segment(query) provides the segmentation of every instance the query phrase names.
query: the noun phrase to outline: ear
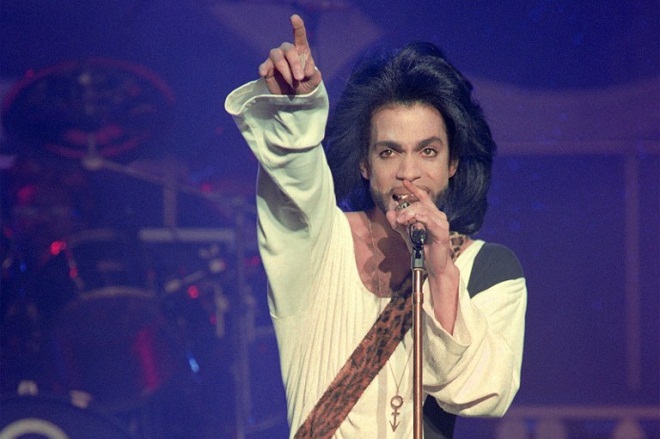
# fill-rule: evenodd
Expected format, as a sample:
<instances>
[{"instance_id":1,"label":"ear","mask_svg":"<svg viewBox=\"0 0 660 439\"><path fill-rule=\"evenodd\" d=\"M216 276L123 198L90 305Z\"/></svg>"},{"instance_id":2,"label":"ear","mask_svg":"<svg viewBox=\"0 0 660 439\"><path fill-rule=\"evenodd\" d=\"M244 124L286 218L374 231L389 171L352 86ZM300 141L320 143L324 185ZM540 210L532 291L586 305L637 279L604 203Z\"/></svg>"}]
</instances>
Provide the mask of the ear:
<instances>
[{"instance_id":1,"label":"ear","mask_svg":"<svg viewBox=\"0 0 660 439\"><path fill-rule=\"evenodd\" d=\"M359 169L360 167L360 172L363 178L367 180L369 180L370 176L369 169L368 165L365 160L361 161L360 160Z\"/></svg>"},{"instance_id":2,"label":"ear","mask_svg":"<svg viewBox=\"0 0 660 439\"><path fill-rule=\"evenodd\" d=\"M449 178L451 178L455 175L459 164L459 160L457 158L450 163L449 170Z\"/></svg>"}]
</instances>

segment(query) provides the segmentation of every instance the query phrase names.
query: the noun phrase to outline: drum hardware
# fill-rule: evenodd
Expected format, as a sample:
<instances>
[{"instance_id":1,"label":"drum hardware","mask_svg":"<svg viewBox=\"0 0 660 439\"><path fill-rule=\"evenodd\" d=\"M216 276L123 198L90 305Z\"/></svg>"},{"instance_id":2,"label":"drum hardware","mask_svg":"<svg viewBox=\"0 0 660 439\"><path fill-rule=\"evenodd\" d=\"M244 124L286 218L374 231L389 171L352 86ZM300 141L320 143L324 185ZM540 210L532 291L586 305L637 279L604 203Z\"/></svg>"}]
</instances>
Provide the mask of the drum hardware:
<instances>
[{"instance_id":1,"label":"drum hardware","mask_svg":"<svg viewBox=\"0 0 660 439\"><path fill-rule=\"evenodd\" d=\"M199 299L199 289L196 284L207 279L212 279L225 272L227 265L226 261L220 257L219 247L217 244L213 244L207 248L200 249L198 253L204 266L191 273L181 277L177 277L169 279L164 284L163 289L166 294L172 294L187 288L188 295L193 299ZM212 290L213 302L212 300L213 318L213 323L216 337L220 339L226 335L225 323L226 323L225 315L229 310L229 301L224 294L220 283L211 281L207 286Z\"/></svg>"},{"instance_id":2,"label":"drum hardware","mask_svg":"<svg viewBox=\"0 0 660 439\"><path fill-rule=\"evenodd\" d=\"M3 121L9 135L32 147L42 148L66 158L79 159L83 168L89 171L106 170L159 186L163 189L165 229L144 229L139 231L140 239L176 242L199 239L199 230L177 228L176 210L176 194L189 194L209 202L232 223L230 229L215 229L216 239L221 242L230 242L236 261L231 280L239 300L234 305L233 331L237 338L233 379L236 392L236 420L239 437L244 434L244 421L251 417L249 344L256 338L255 319L256 300L249 285L245 259L247 245L244 217L256 214L256 209L242 198L211 192L178 181L170 175L161 176L112 160L135 149L167 124L174 97L165 84L145 69L122 61L104 60L88 60L59 65L25 79L8 96L3 106ZM80 257L75 256L76 235L68 241L66 251L70 272L77 285L79 299L66 306L60 318L55 348L67 354L59 358L60 376L66 387L87 389L102 401L116 407L142 400L167 383L167 376L156 375L152 382L107 388L104 382L94 381L87 361L94 353L83 338L88 330L97 335L95 342L103 341L103 336L95 331L94 325L111 326L110 314L120 323L116 329L115 353L99 363L105 367L114 360L127 360L125 344L129 341L155 351L138 360L144 360L143 370L152 360L166 368L171 367L172 359L160 359L156 354L159 335L151 326L146 330L132 328L116 313L117 309L129 310L130 317L138 323L145 322L139 317L150 316L152 310L138 286L107 279L94 286L85 278ZM168 290L181 289L207 277L222 274L227 267L222 258L211 258L200 271L167 285ZM219 338L225 337L226 315L230 305L221 288L214 288L213 293L215 336ZM96 272L107 274L133 268L111 258L106 261L97 261ZM110 371L96 372L97 376L116 383L120 382ZM135 302L142 303L145 307L133 309ZM91 314L97 318L94 322L86 320ZM85 386L79 386L77 381L85 381ZM104 276L89 276L98 280ZM106 315L98 315L101 309ZM66 376L67 370L74 376Z\"/></svg>"},{"instance_id":3,"label":"drum hardware","mask_svg":"<svg viewBox=\"0 0 660 439\"><path fill-rule=\"evenodd\" d=\"M16 138L33 147L46 149L64 157L86 159L89 167L94 168L94 158L113 157L134 149L168 124L175 97L165 82L144 67L121 60L96 58L82 61L66 62L27 76L9 92L3 104L3 123L9 136Z\"/></svg>"},{"instance_id":4,"label":"drum hardware","mask_svg":"<svg viewBox=\"0 0 660 439\"><path fill-rule=\"evenodd\" d=\"M2 409L0 416L0 439L18 439L35 435L56 439L65 439L81 437L92 434L96 437L108 438L112 437L129 439L129 434L118 421L103 414L103 408L94 406L92 395L86 392L77 390L69 391L68 397L41 394L38 384L34 381L28 380L22 380L17 387L15 395L3 395L0 405Z\"/></svg>"},{"instance_id":5,"label":"drum hardware","mask_svg":"<svg viewBox=\"0 0 660 439\"><path fill-rule=\"evenodd\" d=\"M154 184L162 188L166 193L163 198L175 204L176 200L172 198L172 194L185 194L197 197L212 203L215 208L227 218L236 220L236 216L243 212L247 214L256 214L256 208L245 201L244 197L234 197L215 192L206 191L189 184L179 182L163 177L139 170L134 166L124 165L95 155L95 168L89 170L97 170L104 169L142 181ZM173 218L169 218L167 227L177 229L177 220ZM170 211L174 209L165 207L163 211Z\"/></svg>"},{"instance_id":6,"label":"drum hardware","mask_svg":"<svg viewBox=\"0 0 660 439\"><path fill-rule=\"evenodd\" d=\"M228 212L234 220L234 227L228 230L224 229L214 230L216 237L223 242L230 242L235 258L235 270L232 271L233 288L239 300L233 308L236 316L232 321L232 332L238 340L233 344L235 348L235 363L232 369L236 372L232 375L236 392L236 423L243 427L243 413L251 413L252 409L249 364L249 345L254 339L254 309L256 301L248 284L245 262L246 258L246 243L244 228L245 215L254 212L255 208L248 205L240 198L234 198L229 202L224 202L228 198L215 194L211 194L184 186L177 186L177 190L201 196L219 206L219 209ZM157 242L184 242L187 238L199 242L204 231L189 229L167 228L169 229L141 229L139 235L143 241L153 240ZM215 313L215 335L219 340L225 336L226 314L229 306L226 298L222 293L222 289L216 288L214 292L214 304L220 304ZM204 270L220 275L224 269L224 260L211 258ZM206 273L202 272L187 280L200 279ZM190 370L195 373L196 359L193 363L189 362ZM139 177L146 177L143 173Z\"/></svg>"},{"instance_id":7,"label":"drum hardware","mask_svg":"<svg viewBox=\"0 0 660 439\"><path fill-rule=\"evenodd\" d=\"M220 255L218 244L213 244L207 248L201 248L198 252L200 263L195 271L180 277L174 277L167 279L163 287L165 293L172 293L190 285L212 276L217 276L222 273L227 269L227 263Z\"/></svg>"},{"instance_id":8,"label":"drum hardware","mask_svg":"<svg viewBox=\"0 0 660 439\"><path fill-rule=\"evenodd\" d=\"M77 407L82 408L88 408L90 404L93 399L92 395L84 391L78 390L70 390L69 393L71 404Z\"/></svg>"},{"instance_id":9,"label":"drum hardware","mask_svg":"<svg viewBox=\"0 0 660 439\"><path fill-rule=\"evenodd\" d=\"M243 200L201 190L191 185L177 182L167 168L164 177L141 171L135 166L129 166L109 160L135 149L169 124L174 101L173 93L164 81L145 67L120 60L106 59L89 59L84 61L63 63L28 76L11 90L3 102L2 121L8 135L33 148L42 148L64 157L80 159L82 167L90 171L107 170L163 187L165 201L176 204L175 196L179 193L190 194L213 202L227 217L232 218L236 209L250 210ZM172 218L171 206L164 207L165 226L176 227L176 218ZM172 160L170 165L180 163Z\"/></svg>"},{"instance_id":10,"label":"drum hardware","mask_svg":"<svg viewBox=\"0 0 660 439\"><path fill-rule=\"evenodd\" d=\"M70 235L59 247L64 252L68 268L69 276L74 283L78 294L109 287L131 287L145 289L151 289L147 278L144 249L134 244L138 240L135 232L110 229L91 229Z\"/></svg>"},{"instance_id":11,"label":"drum hardware","mask_svg":"<svg viewBox=\"0 0 660 439\"><path fill-rule=\"evenodd\" d=\"M214 243L197 249L196 254L201 261L199 266L188 275L174 278L171 282L165 284L170 296L185 290L188 286L202 284L206 280L212 285L216 312L216 337L221 340L225 335L224 327L229 323L235 337L232 341L233 366L231 368L236 394L236 428L246 434L259 432L277 424L276 419L285 420L286 416L280 413L259 423L245 423L243 415L255 420L253 414L256 401L252 400L253 390L251 382L253 375L250 349L259 338L273 335L272 325L260 326L256 323L257 317L257 301L248 278L252 265L259 263L246 258L248 240L241 239L243 212L239 211L237 218L238 226L233 229L188 229L184 228L170 229L142 229L139 236L147 242L158 245L169 244L189 244ZM236 259L235 265L230 263L231 270L219 272L225 282L215 283L209 280L215 277L204 265L212 267L214 259L222 255L220 249L222 244L230 247L234 257L227 261L229 263ZM226 288L232 288L236 293L236 301L229 300L222 290ZM277 374L271 374L280 386ZM275 341L272 337L271 344L275 347Z\"/></svg>"},{"instance_id":12,"label":"drum hardware","mask_svg":"<svg viewBox=\"0 0 660 439\"><path fill-rule=\"evenodd\" d=\"M234 251L235 241L235 231L230 229L189 229L184 228L176 229L159 228L161 229L142 229L139 234L142 240L152 245L151 252L158 253L157 246L172 244L180 244L177 250L181 257L185 259L185 267L169 267L160 270L171 273L180 272L180 275L168 275L159 286L158 290L165 293L164 301L169 296L182 295L191 299L203 299L208 296L212 297L212 303L208 304L207 311L214 313L213 320L213 325L216 329L216 335L219 339L225 336L227 320L226 315L230 307L230 301L224 292L226 288L233 289L232 285L237 281L238 271L235 263L231 264L233 258L227 259L225 255ZM254 258L243 263L251 270L259 264ZM250 310L256 306L256 302L253 297L246 302ZM192 244L188 252L184 251L184 244ZM253 293L248 283L247 287L250 297ZM166 247L159 251L166 252L172 251ZM211 294L202 294L206 290Z\"/></svg>"},{"instance_id":13,"label":"drum hardware","mask_svg":"<svg viewBox=\"0 0 660 439\"><path fill-rule=\"evenodd\" d=\"M8 135L33 148L42 148L64 157L80 159L82 166L89 171L107 170L160 186L164 191L164 200L175 203L171 196L181 193L193 195L209 201L230 219L238 210L254 213L254 209L239 197L229 197L203 190L191 185L175 181L170 168L181 162L171 159L164 177L140 170L137 166L129 166L109 160L135 149L169 124L175 97L164 81L145 67L120 60L106 59L89 59L83 61L63 63L28 76L11 90L3 102L2 121ZM178 222L168 214L169 206L165 206L165 226L176 227Z\"/></svg>"},{"instance_id":14,"label":"drum hardware","mask_svg":"<svg viewBox=\"0 0 660 439\"><path fill-rule=\"evenodd\" d=\"M104 414L103 411L90 407L81 408L65 398L37 395L28 396L4 396L0 402L0 439L19 439L29 437L46 437L52 439L68 439L85 438L106 439L136 439L117 420Z\"/></svg>"},{"instance_id":15,"label":"drum hardware","mask_svg":"<svg viewBox=\"0 0 660 439\"><path fill-rule=\"evenodd\" d=\"M124 287L108 287L85 293L81 298L66 305L53 324L52 339L50 344L52 373L59 388L84 391L110 410L117 412L138 409L155 393L166 386L184 362L180 343L168 326L153 293L140 289Z\"/></svg>"},{"instance_id":16,"label":"drum hardware","mask_svg":"<svg viewBox=\"0 0 660 439\"><path fill-rule=\"evenodd\" d=\"M93 399L92 395L86 392L79 390L70 390L69 393L70 402L72 405L83 409L88 408ZM39 386L35 381L29 380L21 380L17 387L17 396L39 396Z\"/></svg>"},{"instance_id":17,"label":"drum hardware","mask_svg":"<svg viewBox=\"0 0 660 439\"><path fill-rule=\"evenodd\" d=\"M222 244L233 245L235 241L235 231L227 228L141 228L138 235L142 241L150 243L209 243L209 242Z\"/></svg>"},{"instance_id":18,"label":"drum hardware","mask_svg":"<svg viewBox=\"0 0 660 439\"><path fill-rule=\"evenodd\" d=\"M29 395L34 396L38 395L39 391L38 386L36 382L31 380L21 380L17 387L17 391L18 395L25 396Z\"/></svg>"}]
</instances>

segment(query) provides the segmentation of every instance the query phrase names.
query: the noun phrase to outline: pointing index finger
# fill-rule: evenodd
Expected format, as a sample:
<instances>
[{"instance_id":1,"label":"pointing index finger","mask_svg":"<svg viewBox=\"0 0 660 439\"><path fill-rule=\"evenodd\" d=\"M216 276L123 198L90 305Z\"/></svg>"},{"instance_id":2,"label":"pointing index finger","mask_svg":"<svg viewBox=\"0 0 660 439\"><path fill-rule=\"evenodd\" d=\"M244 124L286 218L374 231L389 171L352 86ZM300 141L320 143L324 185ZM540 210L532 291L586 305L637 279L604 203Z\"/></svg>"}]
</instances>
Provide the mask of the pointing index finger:
<instances>
[{"instance_id":1,"label":"pointing index finger","mask_svg":"<svg viewBox=\"0 0 660 439\"><path fill-rule=\"evenodd\" d=\"M403 183L404 187L408 189L411 193L411 194L417 198L417 200L422 201L427 198L428 198L428 195L426 191L416 186L411 182L407 180L403 180Z\"/></svg>"},{"instance_id":2,"label":"pointing index finger","mask_svg":"<svg viewBox=\"0 0 660 439\"><path fill-rule=\"evenodd\" d=\"M302 53L309 53L309 44L307 38L304 22L300 16L296 14L291 16L291 22L293 29L293 34L294 44L297 49Z\"/></svg>"}]
</instances>

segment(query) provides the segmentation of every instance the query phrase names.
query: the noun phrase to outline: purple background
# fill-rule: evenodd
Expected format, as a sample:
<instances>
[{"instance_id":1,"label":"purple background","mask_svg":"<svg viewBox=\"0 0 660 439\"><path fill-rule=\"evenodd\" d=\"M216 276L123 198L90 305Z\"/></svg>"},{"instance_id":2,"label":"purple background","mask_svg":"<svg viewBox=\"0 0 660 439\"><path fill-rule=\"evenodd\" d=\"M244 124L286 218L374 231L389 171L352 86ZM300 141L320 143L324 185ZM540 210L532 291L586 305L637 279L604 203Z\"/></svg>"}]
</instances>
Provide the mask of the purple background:
<instances>
[{"instance_id":1,"label":"purple background","mask_svg":"<svg viewBox=\"0 0 660 439\"><path fill-rule=\"evenodd\" d=\"M411 40L430 40L441 46L448 56L474 83L500 144L487 217L479 237L508 245L518 254L528 279L529 298L522 387L513 405L658 405L660 401L660 318L659 280L660 232L658 129L658 74L660 70L660 5L654 0L581 2L562 0L506 0L486 7L487 2L387 1L325 2L330 9L312 6L322 2L213 2L185 0L92 2L3 0L0 9L0 77L7 88L28 71L38 71L64 61L98 57L118 58L144 66L163 78L175 93L174 118L167 132L140 146L130 159L155 160L171 155L188 167L186 181L196 187L207 183L224 194L245 196L251 204L256 164L222 106L225 96L235 87L256 77L256 69L269 48L290 37L287 16L296 10L306 19L322 72L325 59L335 59L327 81L331 102L335 103L350 66L360 51L376 44L400 45ZM624 244L635 237L625 235L625 150L639 161L639 276L641 300L641 387L627 385ZM649 83L654 93L638 101L611 98L621 106L602 110L614 119L590 126L581 135L579 118L569 130L551 122L563 115L548 113L546 126L524 120L526 115L497 112L505 93L564 97L574 103L579 95L607 97ZM148 184L103 173L90 178L98 201L94 218L107 224L132 224L142 228L162 225L160 190ZM270 338L253 346L252 358L268 379L255 381L255 423L283 409L283 394L279 386L274 342ZM189 227L231 227L231 221L195 197L182 198L178 225ZM225 392L230 373L209 354L208 375L203 375L210 394L201 411L233 411L230 403L212 395ZM493 430L489 421L463 420L458 429L467 437L487 437ZM266 322L262 274L252 274L261 319ZM20 157L26 146L4 138L1 153ZM571 151L573 138L597 146L591 149ZM617 114L640 121L641 128L617 122ZM585 122L600 103L584 101ZM598 143L622 145L621 150L598 149ZM370 25L349 28L357 17ZM259 9L277 12L251 17ZM536 143L544 151L524 149ZM358 30L368 37L354 40Z\"/></svg>"}]
</instances>

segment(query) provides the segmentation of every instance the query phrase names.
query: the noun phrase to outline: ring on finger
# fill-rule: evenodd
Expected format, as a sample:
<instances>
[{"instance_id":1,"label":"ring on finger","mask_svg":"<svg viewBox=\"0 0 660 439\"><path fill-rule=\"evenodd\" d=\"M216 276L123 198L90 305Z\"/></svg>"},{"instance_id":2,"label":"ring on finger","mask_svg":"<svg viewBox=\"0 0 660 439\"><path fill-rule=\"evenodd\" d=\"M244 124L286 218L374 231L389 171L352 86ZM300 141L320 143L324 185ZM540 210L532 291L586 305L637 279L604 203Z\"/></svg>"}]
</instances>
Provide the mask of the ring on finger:
<instances>
[{"instance_id":1,"label":"ring on finger","mask_svg":"<svg viewBox=\"0 0 660 439\"><path fill-rule=\"evenodd\" d=\"M396 207L396 210L399 211L405 209L410 206L410 203L406 201L404 201Z\"/></svg>"}]
</instances>

